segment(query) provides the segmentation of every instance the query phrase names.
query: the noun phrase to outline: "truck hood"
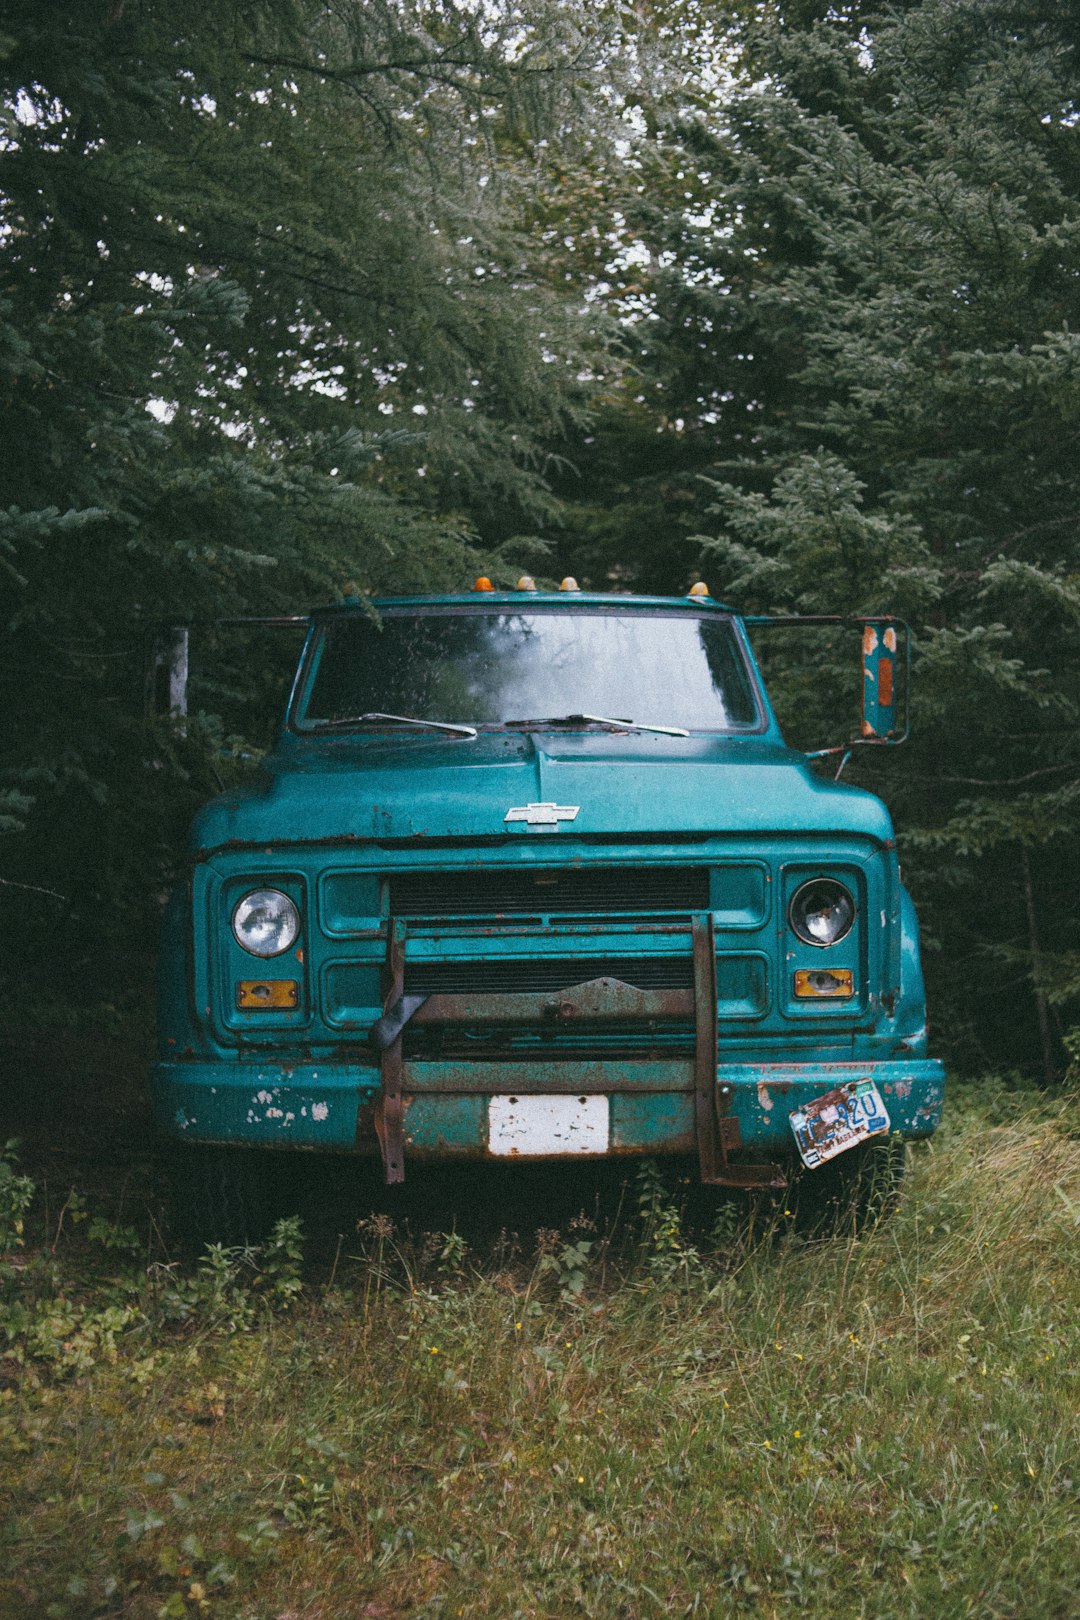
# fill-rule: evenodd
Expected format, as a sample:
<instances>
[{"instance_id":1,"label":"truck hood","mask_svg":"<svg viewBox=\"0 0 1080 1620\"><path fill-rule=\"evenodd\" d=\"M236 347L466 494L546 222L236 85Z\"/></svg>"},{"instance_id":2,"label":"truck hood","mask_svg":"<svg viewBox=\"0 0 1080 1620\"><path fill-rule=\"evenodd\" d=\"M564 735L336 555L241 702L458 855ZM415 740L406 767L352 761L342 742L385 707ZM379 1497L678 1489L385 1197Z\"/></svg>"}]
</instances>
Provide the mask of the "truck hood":
<instances>
[{"instance_id":1,"label":"truck hood","mask_svg":"<svg viewBox=\"0 0 1080 1620\"><path fill-rule=\"evenodd\" d=\"M245 785L212 801L198 814L191 833L196 853L231 846L414 840L567 837L634 839L646 835L709 836L721 833L856 833L883 842L893 837L889 813L873 794L815 777L800 754L757 737L686 737L596 732L563 735L495 732L467 740L437 734L287 739ZM509 810L543 802L577 808L576 817L559 821L557 832L506 819Z\"/></svg>"}]
</instances>

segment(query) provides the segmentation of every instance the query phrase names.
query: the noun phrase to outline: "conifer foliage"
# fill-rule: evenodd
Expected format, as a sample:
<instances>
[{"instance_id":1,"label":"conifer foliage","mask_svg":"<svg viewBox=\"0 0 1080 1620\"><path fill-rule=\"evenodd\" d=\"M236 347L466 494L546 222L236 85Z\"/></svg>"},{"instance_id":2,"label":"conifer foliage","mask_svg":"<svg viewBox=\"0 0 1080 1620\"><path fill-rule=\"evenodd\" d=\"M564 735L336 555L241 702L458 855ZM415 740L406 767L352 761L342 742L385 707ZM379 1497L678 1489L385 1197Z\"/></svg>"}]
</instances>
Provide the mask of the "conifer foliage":
<instances>
[{"instance_id":1,"label":"conifer foliage","mask_svg":"<svg viewBox=\"0 0 1080 1620\"><path fill-rule=\"evenodd\" d=\"M575 5L470 5L454 0L272 0L226 7L141 0L11 0L2 23L0 390L0 585L4 630L0 692L7 742L0 791L2 901L20 935L77 936L143 942L187 813L225 770L223 724L263 740L256 715L280 707L265 668L282 658L255 640L195 644L194 712L184 732L155 726L142 712L147 646L157 621L206 624L227 615L301 612L355 580L363 590L446 588L474 572L470 549L493 508L507 532L533 530L550 511L539 441L556 440L577 415L587 333L575 312L542 288L513 224L521 192L542 162L544 136L573 119L594 46Z\"/></svg>"},{"instance_id":2,"label":"conifer foliage","mask_svg":"<svg viewBox=\"0 0 1080 1620\"><path fill-rule=\"evenodd\" d=\"M914 739L905 756L856 761L855 776L892 802L923 921L937 1037L960 1061L1061 1069L1080 1000L1080 519L1080 3L1076 0L783 0L765 5L672 0L643 7L588 7L573 0L249 0L226 9L203 0L9 0L0 30L5 125L0 147L0 612L0 700L9 741L0 778L0 897L19 939L146 940L187 813L275 713L275 654L262 643L203 639L187 729L160 727L143 712L147 644L156 623L300 611L354 579L364 590L437 588L510 567L547 545L585 583L680 590L700 567L717 593L749 611L905 614L917 632ZM854 655L833 638L811 661L768 652L792 741L836 742L850 718L835 694Z\"/></svg>"},{"instance_id":3,"label":"conifer foliage","mask_svg":"<svg viewBox=\"0 0 1080 1620\"><path fill-rule=\"evenodd\" d=\"M904 756L856 760L853 778L886 794L903 831L904 870L919 899L939 1042L969 1064L1016 1062L1059 1073L1080 990L1080 662L1077 633L1080 610L1080 7L1046 0L932 0L888 6L788 1L741 22L722 6L700 8L721 28L739 71L707 97L669 97L623 191L637 237L632 285L618 294L634 370L602 418L591 455L591 496L570 519L594 573L679 590L697 565L719 594L748 610L817 613L897 612L912 620L918 640L914 740ZM833 644L809 660L769 650L792 741L835 742L851 721L832 699L850 654Z\"/></svg>"},{"instance_id":4,"label":"conifer foliage","mask_svg":"<svg viewBox=\"0 0 1080 1620\"><path fill-rule=\"evenodd\" d=\"M1048 1075L1061 1065L1055 1009L1077 994L1080 803L1080 252L1080 37L1077 7L1026 0L927 0L898 8L830 8L802 24L773 21L752 36L751 63L760 87L735 99L715 132L736 216L722 266L733 296L716 317L751 381L761 372L759 430L714 504L712 554L738 594L798 611L899 610L919 627L915 740L908 758L888 771L888 789L906 833L904 863L922 901L938 1007L957 1056L986 1063L1040 1052Z\"/></svg>"}]
</instances>

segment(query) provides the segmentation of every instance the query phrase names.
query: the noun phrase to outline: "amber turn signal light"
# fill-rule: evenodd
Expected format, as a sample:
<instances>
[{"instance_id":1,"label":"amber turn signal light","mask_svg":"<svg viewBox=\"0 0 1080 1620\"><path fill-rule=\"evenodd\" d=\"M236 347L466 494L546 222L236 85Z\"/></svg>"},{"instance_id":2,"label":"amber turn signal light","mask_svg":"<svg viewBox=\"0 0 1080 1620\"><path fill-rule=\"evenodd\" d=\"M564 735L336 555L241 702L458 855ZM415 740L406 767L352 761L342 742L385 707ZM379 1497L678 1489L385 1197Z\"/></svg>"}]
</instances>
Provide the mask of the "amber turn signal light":
<instances>
[{"instance_id":1,"label":"amber turn signal light","mask_svg":"<svg viewBox=\"0 0 1080 1620\"><path fill-rule=\"evenodd\" d=\"M256 980L252 981L239 981L236 988L236 1006L242 1010L269 1010L294 1009L298 1005L299 991L298 980Z\"/></svg>"},{"instance_id":2,"label":"amber turn signal light","mask_svg":"<svg viewBox=\"0 0 1080 1620\"><path fill-rule=\"evenodd\" d=\"M849 998L854 995L853 972L849 969L802 969L795 972L795 997L800 998Z\"/></svg>"}]
</instances>

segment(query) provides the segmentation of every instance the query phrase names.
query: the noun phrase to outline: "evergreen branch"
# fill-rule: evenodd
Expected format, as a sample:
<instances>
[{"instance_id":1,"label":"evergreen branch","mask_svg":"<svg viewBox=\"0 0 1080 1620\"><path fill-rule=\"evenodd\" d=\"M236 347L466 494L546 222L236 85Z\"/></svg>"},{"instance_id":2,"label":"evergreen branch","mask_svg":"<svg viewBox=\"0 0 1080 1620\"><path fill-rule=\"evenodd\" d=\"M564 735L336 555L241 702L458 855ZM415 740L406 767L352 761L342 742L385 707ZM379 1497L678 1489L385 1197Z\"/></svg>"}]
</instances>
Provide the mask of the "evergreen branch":
<instances>
[{"instance_id":1,"label":"evergreen branch","mask_svg":"<svg viewBox=\"0 0 1080 1620\"><path fill-rule=\"evenodd\" d=\"M246 52L246 59L253 65L281 71L293 71L350 88L354 79L379 76L396 72L426 77L455 88L465 88L465 82L459 79L440 77L437 70L441 68L456 68L465 73L492 67L480 56L452 56L446 52L431 56L394 59L371 63L355 62L344 68L335 68L297 58L266 56ZM548 77L572 72L580 61L583 53L568 63L541 65L499 63L499 69L509 80Z\"/></svg>"},{"instance_id":2,"label":"evergreen branch","mask_svg":"<svg viewBox=\"0 0 1080 1620\"><path fill-rule=\"evenodd\" d=\"M1071 763L1038 769L1019 776L988 779L940 774L911 774L912 780L960 785L967 785L992 788L1019 786L1031 781L1064 772L1069 773L1075 768Z\"/></svg>"},{"instance_id":3,"label":"evergreen branch","mask_svg":"<svg viewBox=\"0 0 1080 1620\"><path fill-rule=\"evenodd\" d=\"M47 887L19 882L0 877L0 886L48 895L66 902L70 900L69 896Z\"/></svg>"}]
</instances>

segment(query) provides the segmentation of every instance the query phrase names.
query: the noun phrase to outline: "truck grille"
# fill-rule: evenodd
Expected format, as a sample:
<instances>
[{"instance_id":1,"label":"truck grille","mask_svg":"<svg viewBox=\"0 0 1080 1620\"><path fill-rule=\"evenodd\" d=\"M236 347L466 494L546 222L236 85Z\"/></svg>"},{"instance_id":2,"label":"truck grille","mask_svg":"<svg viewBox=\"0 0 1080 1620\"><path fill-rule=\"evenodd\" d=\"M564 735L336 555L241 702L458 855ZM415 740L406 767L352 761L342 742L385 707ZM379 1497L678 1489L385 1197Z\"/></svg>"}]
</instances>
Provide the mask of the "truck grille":
<instances>
[{"instance_id":1,"label":"truck grille","mask_svg":"<svg viewBox=\"0 0 1080 1620\"><path fill-rule=\"evenodd\" d=\"M526 919L554 915L651 913L659 911L690 912L709 908L709 873L707 868L656 867L648 868L632 867L532 870L500 869L398 874L389 878L391 915L406 917L438 918L456 916Z\"/></svg>"},{"instance_id":2,"label":"truck grille","mask_svg":"<svg viewBox=\"0 0 1080 1620\"><path fill-rule=\"evenodd\" d=\"M688 955L647 958L590 958L510 960L406 961L405 974L405 993L426 995L513 994L557 992L599 978L613 978L642 990L689 989L693 987L693 963Z\"/></svg>"}]
</instances>

